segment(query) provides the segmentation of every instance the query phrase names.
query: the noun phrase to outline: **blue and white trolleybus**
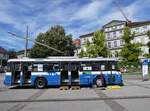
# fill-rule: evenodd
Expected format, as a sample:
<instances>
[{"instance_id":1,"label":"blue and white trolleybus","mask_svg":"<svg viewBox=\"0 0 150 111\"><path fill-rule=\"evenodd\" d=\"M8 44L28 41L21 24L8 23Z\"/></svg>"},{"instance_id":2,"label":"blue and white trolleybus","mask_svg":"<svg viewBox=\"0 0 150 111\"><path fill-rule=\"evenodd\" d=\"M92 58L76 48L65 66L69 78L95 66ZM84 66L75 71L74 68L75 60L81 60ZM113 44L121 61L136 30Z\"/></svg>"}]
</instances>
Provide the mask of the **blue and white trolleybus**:
<instances>
[{"instance_id":1,"label":"blue and white trolleybus","mask_svg":"<svg viewBox=\"0 0 150 111\"><path fill-rule=\"evenodd\" d=\"M87 86L94 85L98 87L105 86L113 84L118 85L123 85L123 82L122 77L120 71L116 69L118 67L116 67L118 60L115 58L86 58L66 57L49 57L51 58L46 58L36 59L32 58L16 59L12 59L8 60L8 66L7 71L5 74L4 84L10 86L16 85L21 86L27 85L34 86L37 88L44 88L48 86L77 86L75 85L82 86Z\"/></svg>"}]
</instances>

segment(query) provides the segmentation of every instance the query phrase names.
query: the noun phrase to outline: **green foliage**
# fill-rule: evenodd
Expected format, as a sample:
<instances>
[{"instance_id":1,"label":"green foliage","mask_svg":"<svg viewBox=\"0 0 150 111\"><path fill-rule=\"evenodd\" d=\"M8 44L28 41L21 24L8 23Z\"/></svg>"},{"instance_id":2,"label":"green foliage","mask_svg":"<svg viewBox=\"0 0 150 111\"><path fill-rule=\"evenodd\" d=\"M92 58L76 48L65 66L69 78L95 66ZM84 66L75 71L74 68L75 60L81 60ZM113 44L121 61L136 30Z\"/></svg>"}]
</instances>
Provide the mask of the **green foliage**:
<instances>
[{"instance_id":1,"label":"green foliage","mask_svg":"<svg viewBox=\"0 0 150 111\"><path fill-rule=\"evenodd\" d=\"M37 36L36 41L40 42L54 48L63 52L64 54L57 52L51 49L49 49L43 46L36 44L35 44L31 50L30 57L41 58L47 57L50 56L70 56L74 55L74 51L75 47L72 43L72 35L66 35L64 28L61 26L57 25L55 26L50 28L47 32L43 33L41 33Z\"/></svg>"},{"instance_id":2,"label":"green foliage","mask_svg":"<svg viewBox=\"0 0 150 111\"><path fill-rule=\"evenodd\" d=\"M82 57L86 57L86 55L85 51L81 49L81 53L80 51L79 55L80 59Z\"/></svg>"},{"instance_id":3,"label":"green foliage","mask_svg":"<svg viewBox=\"0 0 150 111\"><path fill-rule=\"evenodd\" d=\"M107 57L109 53L109 52L106 46L105 35L103 31L98 31L100 30L97 31L94 33L92 41L94 42L90 43L91 42L87 41L85 48L86 46L86 51L82 52L84 51L81 52L84 53L84 56L89 57L98 57L102 56L103 57Z\"/></svg>"},{"instance_id":4,"label":"green foliage","mask_svg":"<svg viewBox=\"0 0 150 111\"><path fill-rule=\"evenodd\" d=\"M149 53L150 53L150 40L147 44L147 45L149 49ZM147 33L148 38L150 39L150 29ZM150 58L150 54L145 54L144 56Z\"/></svg>"},{"instance_id":5,"label":"green foliage","mask_svg":"<svg viewBox=\"0 0 150 111\"><path fill-rule=\"evenodd\" d=\"M125 27L124 31L124 35L122 37L124 41L126 44L131 43L132 40L134 39L135 33L131 33L131 31L129 27Z\"/></svg>"},{"instance_id":6,"label":"green foliage","mask_svg":"<svg viewBox=\"0 0 150 111\"><path fill-rule=\"evenodd\" d=\"M147 34L150 40L150 29L147 33Z\"/></svg>"},{"instance_id":7,"label":"green foliage","mask_svg":"<svg viewBox=\"0 0 150 111\"><path fill-rule=\"evenodd\" d=\"M138 58L141 53L141 49L140 48L141 44L139 43L133 43L132 41L134 38L135 34L133 32L132 34L130 28L126 27L124 30L124 35L122 37L125 43L124 46L123 46L121 51L120 54L122 58L122 64L125 65L135 64L135 65L139 63L139 59Z\"/></svg>"}]
</instances>

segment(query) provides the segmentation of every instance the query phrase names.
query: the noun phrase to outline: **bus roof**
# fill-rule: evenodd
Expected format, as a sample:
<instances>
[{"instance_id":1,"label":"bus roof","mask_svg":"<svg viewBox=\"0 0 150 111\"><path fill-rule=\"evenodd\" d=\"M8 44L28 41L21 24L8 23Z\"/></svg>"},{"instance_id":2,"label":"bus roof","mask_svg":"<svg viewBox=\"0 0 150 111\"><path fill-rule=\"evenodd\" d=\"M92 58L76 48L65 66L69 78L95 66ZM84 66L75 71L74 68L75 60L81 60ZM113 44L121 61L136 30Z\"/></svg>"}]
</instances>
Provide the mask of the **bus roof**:
<instances>
[{"instance_id":1,"label":"bus roof","mask_svg":"<svg viewBox=\"0 0 150 111\"><path fill-rule=\"evenodd\" d=\"M8 62L64 62L62 61L66 62L70 61L71 62L75 61L73 62L77 61L75 62L80 61L118 61L118 58L100 58L102 57L94 58L64 58L66 57L62 58L53 57L51 58L30 58L16 59L9 59Z\"/></svg>"}]
</instances>

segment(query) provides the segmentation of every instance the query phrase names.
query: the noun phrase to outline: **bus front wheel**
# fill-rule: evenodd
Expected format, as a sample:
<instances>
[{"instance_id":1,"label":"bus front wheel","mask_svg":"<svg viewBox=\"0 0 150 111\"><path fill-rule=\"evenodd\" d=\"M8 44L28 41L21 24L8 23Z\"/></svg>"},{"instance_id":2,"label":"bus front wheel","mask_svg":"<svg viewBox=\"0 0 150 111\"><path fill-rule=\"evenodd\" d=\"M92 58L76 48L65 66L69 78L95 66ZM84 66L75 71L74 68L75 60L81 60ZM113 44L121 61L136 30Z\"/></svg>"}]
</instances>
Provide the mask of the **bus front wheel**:
<instances>
[{"instance_id":1,"label":"bus front wheel","mask_svg":"<svg viewBox=\"0 0 150 111\"><path fill-rule=\"evenodd\" d=\"M37 78L35 82L35 86L37 89L41 89L45 88L47 83L45 79L46 78L39 77L41 78Z\"/></svg>"}]
</instances>

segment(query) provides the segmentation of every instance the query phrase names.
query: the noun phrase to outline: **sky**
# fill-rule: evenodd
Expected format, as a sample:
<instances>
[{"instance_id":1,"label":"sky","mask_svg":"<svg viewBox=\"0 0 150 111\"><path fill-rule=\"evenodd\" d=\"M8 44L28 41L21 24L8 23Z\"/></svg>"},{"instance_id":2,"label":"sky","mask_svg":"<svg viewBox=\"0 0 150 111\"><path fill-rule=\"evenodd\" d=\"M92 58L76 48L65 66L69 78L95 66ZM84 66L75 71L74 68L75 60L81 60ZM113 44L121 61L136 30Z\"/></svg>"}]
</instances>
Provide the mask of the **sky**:
<instances>
[{"instance_id":1,"label":"sky","mask_svg":"<svg viewBox=\"0 0 150 111\"><path fill-rule=\"evenodd\" d=\"M86 34L94 31L99 29L104 25L112 20L125 20L114 3L114 1L117 1L129 20L134 21L145 21L150 20L150 0L0 0L0 46L3 47L8 50L11 49L15 49L16 51L23 50L25 47L25 42L23 39L19 39L12 36L8 34L8 31L13 32L20 36L24 37L26 33L26 27L28 24L29 28L29 36L31 39L35 39L37 35L41 32L45 32L46 31L52 26L57 25L61 25L65 28L66 34L72 34L73 38L79 38L80 35ZM28 48L31 48L33 46L33 42L29 42Z\"/></svg>"}]
</instances>

